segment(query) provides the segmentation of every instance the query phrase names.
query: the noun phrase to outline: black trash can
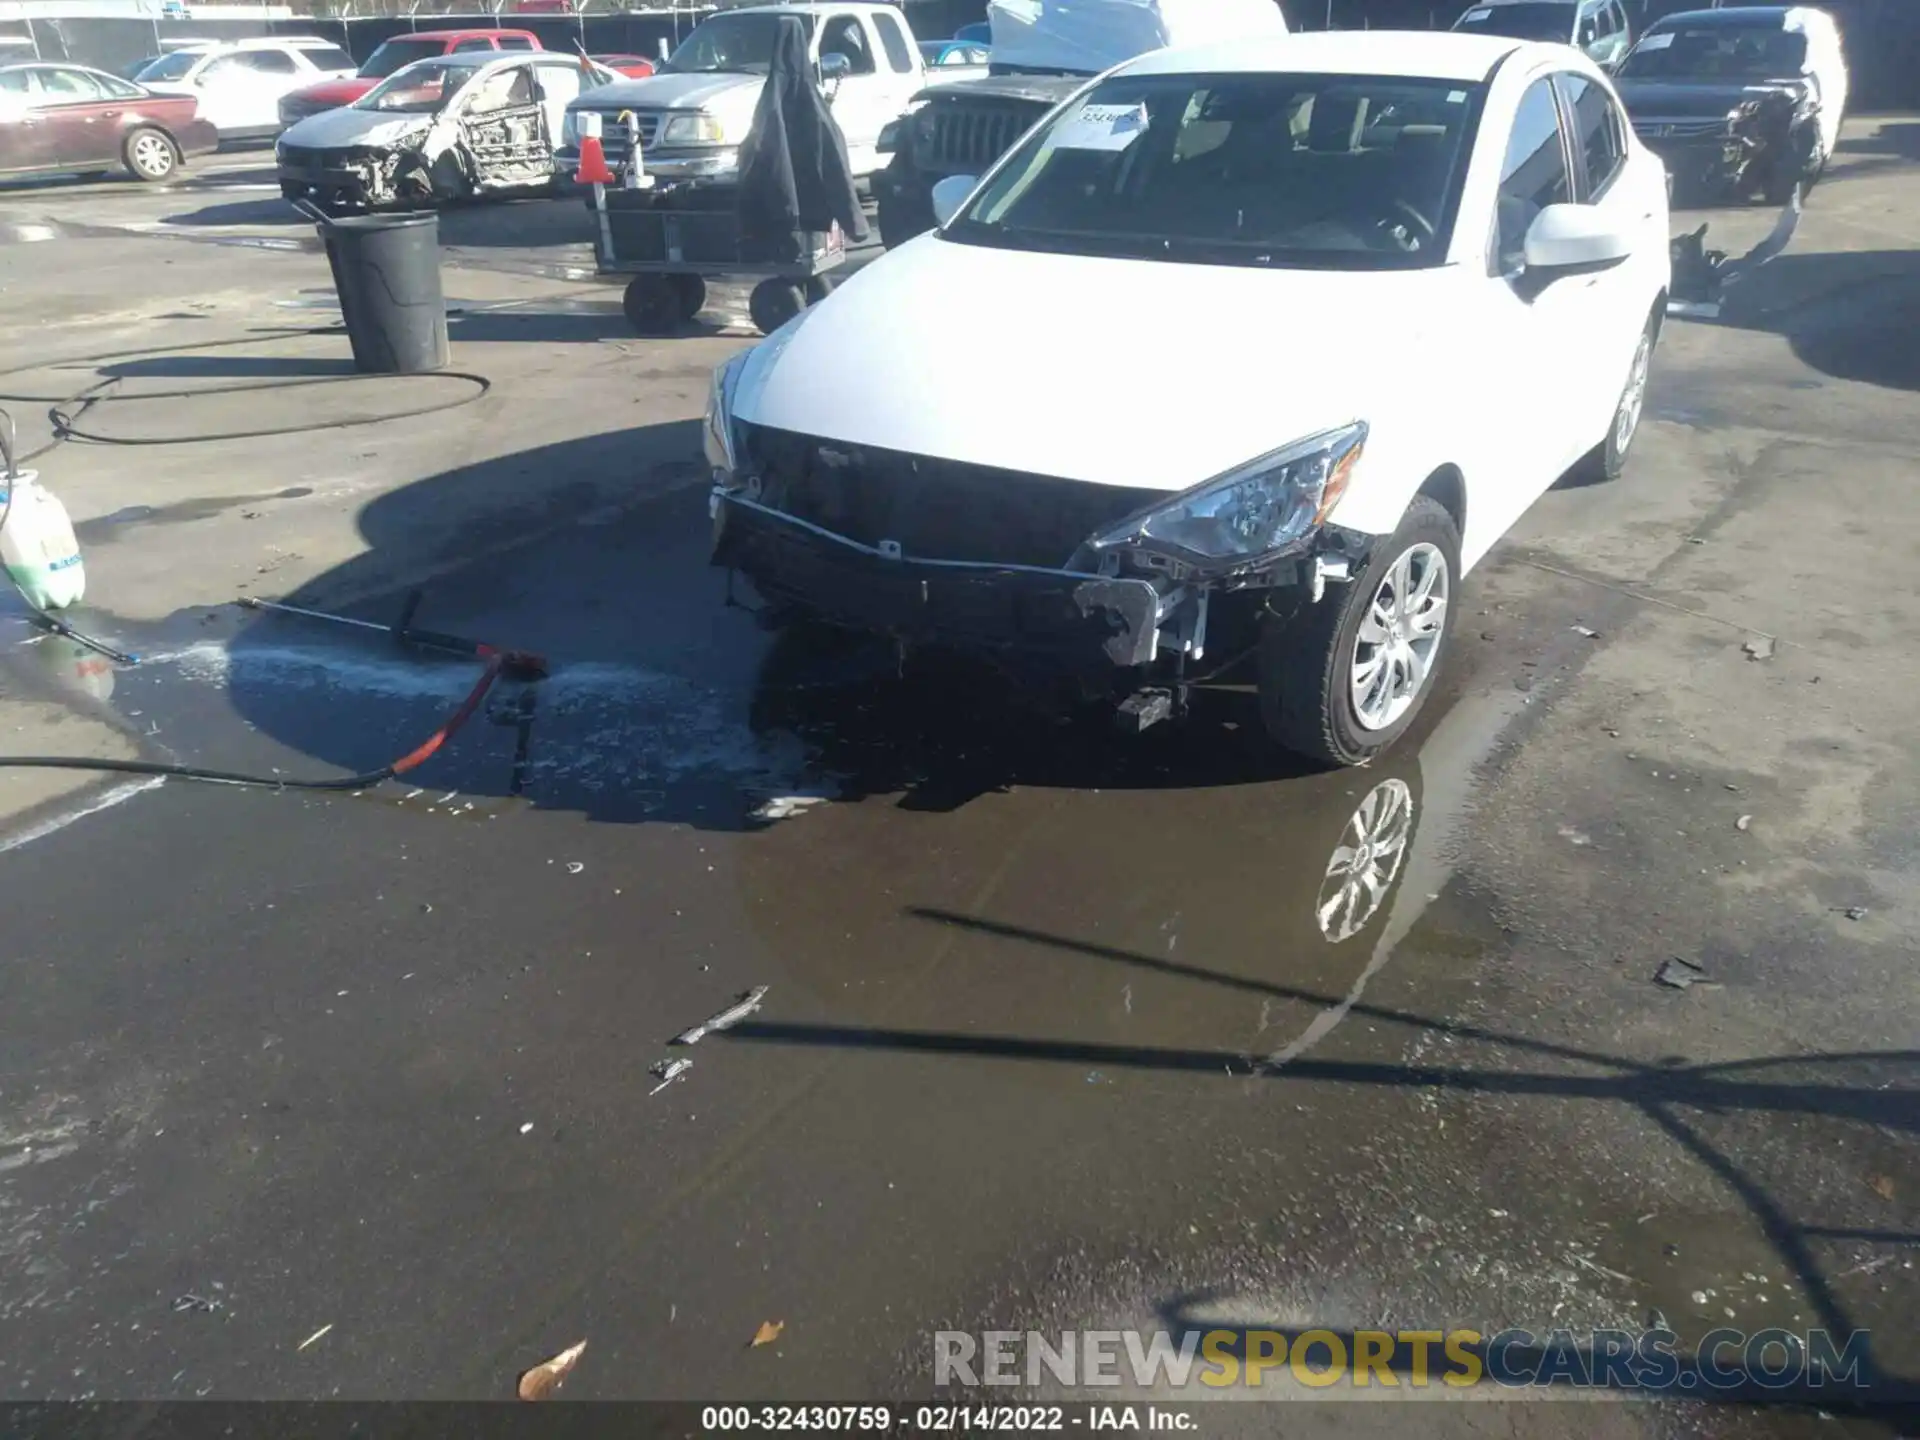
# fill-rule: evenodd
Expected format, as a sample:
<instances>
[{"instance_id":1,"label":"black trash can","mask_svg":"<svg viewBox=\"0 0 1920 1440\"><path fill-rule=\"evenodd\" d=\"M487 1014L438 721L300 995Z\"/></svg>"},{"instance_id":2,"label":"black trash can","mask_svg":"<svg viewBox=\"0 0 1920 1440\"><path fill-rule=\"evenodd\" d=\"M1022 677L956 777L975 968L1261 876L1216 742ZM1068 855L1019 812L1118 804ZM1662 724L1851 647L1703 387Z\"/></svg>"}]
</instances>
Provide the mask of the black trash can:
<instances>
[{"instance_id":1,"label":"black trash can","mask_svg":"<svg viewBox=\"0 0 1920 1440\"><path fill-rule=\"evenodd\" d=\"M326 218L319 223L357 370L363 373L412 373L442 369L450 359L446 312L441 283L436 212L418 212Z\"/></svg>"}]
</instances>

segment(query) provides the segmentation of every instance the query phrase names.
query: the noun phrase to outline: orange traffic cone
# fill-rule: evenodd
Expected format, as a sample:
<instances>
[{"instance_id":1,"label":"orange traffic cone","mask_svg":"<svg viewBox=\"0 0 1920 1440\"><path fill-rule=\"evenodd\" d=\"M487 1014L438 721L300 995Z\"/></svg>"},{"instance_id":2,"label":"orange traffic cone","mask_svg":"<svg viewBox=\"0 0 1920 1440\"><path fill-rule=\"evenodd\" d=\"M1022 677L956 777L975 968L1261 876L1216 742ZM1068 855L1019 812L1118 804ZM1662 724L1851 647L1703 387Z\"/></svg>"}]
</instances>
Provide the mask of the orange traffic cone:
<instances>
[{"instance_id":1,"label":"orange traffic cone","mask_svg":"<svg viewBox=\"0 0 1920 1440\"><path fill-rule=\"evenodd\" d=\"M617 178L607 164L602 141L598 136L582 136L580 143L580 158L575 177L577 184L615 184Z\"/></svg>"}]
</instances>

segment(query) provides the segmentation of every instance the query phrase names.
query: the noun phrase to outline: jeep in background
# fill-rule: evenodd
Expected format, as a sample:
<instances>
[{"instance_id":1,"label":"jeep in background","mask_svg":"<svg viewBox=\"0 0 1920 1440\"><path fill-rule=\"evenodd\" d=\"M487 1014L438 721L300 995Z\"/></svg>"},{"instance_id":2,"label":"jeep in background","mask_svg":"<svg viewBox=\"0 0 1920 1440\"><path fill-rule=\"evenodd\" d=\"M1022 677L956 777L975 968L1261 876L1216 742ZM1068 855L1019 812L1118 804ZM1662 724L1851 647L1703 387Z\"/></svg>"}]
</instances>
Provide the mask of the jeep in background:
<instances>
[{"instance_id":1,"label":"jeep in background","mask_svg":"<svg viewBox=\"0 0 1920 1440\"><path fill-rule=\"evenodd\" d=\"M1025 0L990 0L991 53L989 75L942 84L916 93L908 109L881 131L878 146L885 164L872 181L882 244L894 247L933 227L932 187L953 175L983 175L1027 130L1096 75L1132 57L1159 48L1286 32L1286 21L1274 0Z\"/></svg>"}]
</instances>

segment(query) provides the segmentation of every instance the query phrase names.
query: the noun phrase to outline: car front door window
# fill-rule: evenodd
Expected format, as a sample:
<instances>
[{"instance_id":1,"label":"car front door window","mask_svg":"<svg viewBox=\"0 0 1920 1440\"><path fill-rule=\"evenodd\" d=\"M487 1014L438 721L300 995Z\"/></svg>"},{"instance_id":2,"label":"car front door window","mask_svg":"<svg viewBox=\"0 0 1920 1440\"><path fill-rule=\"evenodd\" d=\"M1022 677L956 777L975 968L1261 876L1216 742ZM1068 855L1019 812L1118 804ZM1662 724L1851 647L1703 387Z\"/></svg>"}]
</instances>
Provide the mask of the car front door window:
<instances>
[{"instance_id":1,"label":"car front door window","mask_svg":"<svg viewBox=\"0 0 1920 1440\"><path fill-rule=\"evenodd\" d=\"M532 75L527 67L521 65L510 69L503 69L485 77L480 81L467 105L468 113L475 115L486 115L533 104Z\"/></svg>"},{"instance_id":2,"label":"car front door window","mask_svg":"<svg viewBox=\"0 0 1920 1440\"><path fill-rule=\"evenodd\" d=\"M869 75L874 73L876 68L871 48L857 16L843 15L829 21L823 32L819 52L822 58L830 54L840 55L847 60L851 75Z\"/></svg>"}]
</instances>

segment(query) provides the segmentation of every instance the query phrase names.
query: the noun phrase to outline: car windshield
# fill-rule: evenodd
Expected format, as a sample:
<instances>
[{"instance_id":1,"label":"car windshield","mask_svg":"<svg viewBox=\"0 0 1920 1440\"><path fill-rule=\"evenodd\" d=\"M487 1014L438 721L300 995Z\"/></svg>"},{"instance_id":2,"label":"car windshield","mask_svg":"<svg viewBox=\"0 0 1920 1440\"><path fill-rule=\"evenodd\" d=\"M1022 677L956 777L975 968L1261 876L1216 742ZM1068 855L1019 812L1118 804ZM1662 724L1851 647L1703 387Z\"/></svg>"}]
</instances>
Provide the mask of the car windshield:
<instances>
[{"instance_id":1,"label":"car windshield","mask_svg":"<svg viewBox=\"0 0 1920 1440\"><path fill-rule=\"evenodd\" d=\"M1478 86L1419 78L1239 73L1215 76L1121 76L1107 80L1026 139L970 206L940 233L961 243L1178 262L1351 269L1414 268L1441 263L1483 93Z\"/></svg>"},{"instance_id":2,"label":"car windshield","mask_svg":"<svg viewBox=\"0 0 1920 1440\"><path fill-rule=\"evenodd\" d=\"M475 66L451 59L420 62L390 76L353 104L354 108L392 113L436 114L449 103L474 72Z\"/></svg>"},{"instance_id":3,"label":"car windshield","mask_svg":"<svg viewBox=\"0 0 1920 1440\"><path fill-rule=\"evenodd\" d=\"M668 73L738 72L765 73L770 69L771 55L780 24L788 18L799 18L811 35L812 21L809 16L791 17L767 13L720 15L701 23L659 68Z\"/></svg>"},{"instance_id":4,"label":"car windshield","mask_svg":"<svg viewBox=\"0 0 1920 1440\"><path fill-rule=\"evenodd\" d=\"M383 42L359 69L360 76L367 78L384 79L410 63L443 54L447 46L443 40L410 37L400 37Z\"/></svg>"},{"instance_id":5,"label":"car windshield","mask_svg":"<svg viewBox=\"0 0 1920 1440\"><path fill-rule=\"evenodd\" d=\"M203 57L202 51L176 51L156 59L140 71L134 78L141 81L175 81L183 79Z\"/></svg>"},{"instance_id":6,"label":"car windshield","mask_svg":"<svg viewBox=\"0 0 1920 1440\"><path fill-rule=\"evenodd\" d=\"M1775 27L1722 25L1654 30L1646 35L1627 57L1618 73L1628 79L1771 79L1801 74L1807 54L1805 35Z\"/></svg>"},{"instance_id":7,"label":"car windshield","mask_svg":"<svg viewBox=\"0 0 1920 1440\"><path fill-rule=\"evenodd\" d=\"M1550 3L1546 0L1530 0L1526 3L1473 6L1462 15L1455 28L1462 31L1522 39L1566 42L1573 35L1577 6L1570 3Z\"/></svg>"}]
</instances>

